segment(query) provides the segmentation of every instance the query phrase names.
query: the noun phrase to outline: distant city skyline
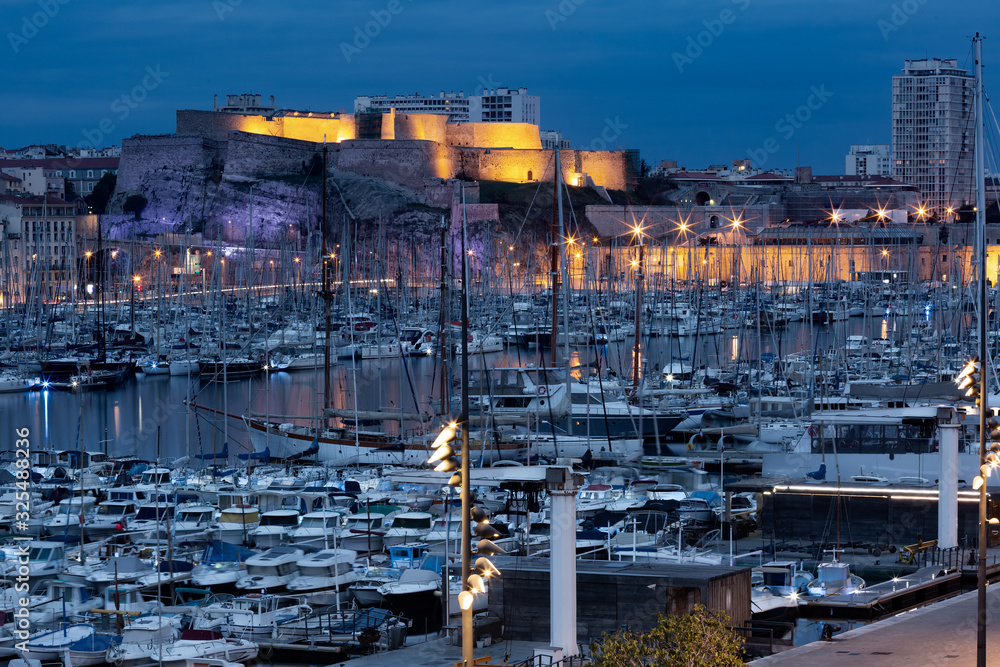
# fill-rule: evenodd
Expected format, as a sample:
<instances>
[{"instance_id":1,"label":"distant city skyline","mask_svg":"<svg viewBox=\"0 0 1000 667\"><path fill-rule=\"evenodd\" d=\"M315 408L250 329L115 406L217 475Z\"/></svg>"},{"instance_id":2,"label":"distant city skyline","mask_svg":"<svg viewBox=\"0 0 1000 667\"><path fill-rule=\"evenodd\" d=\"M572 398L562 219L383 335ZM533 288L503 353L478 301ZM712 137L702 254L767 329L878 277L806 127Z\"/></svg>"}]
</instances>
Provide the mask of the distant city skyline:
<instances>
[{"instance_id":1,"label":"distant city skyline","mask_svg":"<svg viewBox=\"0 0 1000 667\"><path fill-rule=\"evenodd\" d=\"M748 158L767 170L811 165L816 173L841 173L851 144L891 144L891 82L908 58L952 58L971 71L971 35L1000 21L1000 6L967 0L944 4L932 1L803 3L780 0L720 0L704 4L652 9L643 3L570 0L535 3L518 0L499 6L455 6L406 0L345 1L332 5L309 0L279 9L242 0L182 0L158 6L95 6L74 3L1 0L5 68L1 74L6 116L0 131L0 147L9 149L35 143L98 146L117 144L130 135L173 133L176 109L211 109L214 95L251 92L274 97L277 107L321 111L352 110L356 96L464 90L466 96L485 88L522 86L540 97L542 130L558 130L577 147L638 148L651 166L666 158L690 169ZM987 94L1000 53L987 36L984 46Z\"/></svg>"}]
</instances>

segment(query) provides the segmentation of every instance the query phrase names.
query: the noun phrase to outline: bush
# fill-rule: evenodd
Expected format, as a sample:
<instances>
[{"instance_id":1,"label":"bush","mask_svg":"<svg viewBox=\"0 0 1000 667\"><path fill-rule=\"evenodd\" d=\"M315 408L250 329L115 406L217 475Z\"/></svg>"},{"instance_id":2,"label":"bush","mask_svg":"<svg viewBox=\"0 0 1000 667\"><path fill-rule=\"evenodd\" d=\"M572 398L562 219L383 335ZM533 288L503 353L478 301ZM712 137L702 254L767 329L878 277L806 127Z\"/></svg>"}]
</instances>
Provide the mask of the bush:
<instances>
[{"instance_id":1,"label":"bush","mask_svg":"<svg viewBox=\"0 0 1000 667\"><path fill-rule=\"evenodd\" d=\"M605 634L602 642L591 645L594 667L620 667L633 666L666 667L737 667L743 665L743 639L730 628L728 615L724 612L712 612L699 603L689 615L659 615L657 626L647 633L637 633L625 630Z\"/></svg>"}]
</instances>

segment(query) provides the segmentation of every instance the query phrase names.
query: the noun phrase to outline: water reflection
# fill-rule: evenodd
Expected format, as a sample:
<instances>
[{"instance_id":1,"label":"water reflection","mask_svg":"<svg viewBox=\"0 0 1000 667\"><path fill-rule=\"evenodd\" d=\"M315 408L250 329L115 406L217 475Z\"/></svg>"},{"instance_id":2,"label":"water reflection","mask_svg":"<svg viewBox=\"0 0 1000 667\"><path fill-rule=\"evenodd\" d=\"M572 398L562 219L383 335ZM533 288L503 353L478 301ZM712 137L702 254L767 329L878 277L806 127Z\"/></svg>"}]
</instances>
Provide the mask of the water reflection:
<instances>
[{"instance_id":1,"label":"water reflection","mask_svg":"<svg viewBox=\"0 0 1000 667\"><path fill-rule=\"evenodd\" d=\"M278 421L295 415L317 418L324 406L322 369L292 373L270 372L255 379L222 385L179 377L137 377L112 391L74 394L51 391L0 395L0 427L12 447L14 428L29 426L33 446L48 449L78 449L82 437L86 449L105 450L114 455L137 454L144 458L173 458L221 450L228 436L231 452L249 449L247 437L238 420L247 411ZM404 361L388 359L341 363L331 369L331 408L434 413L439 403L442 365L438 357L411 357ZM810 325L798 324L762 336L734 335L731 330L695 339L651 338L643 342L642 365L647 372L668 368L671 363L714 366L734 360L757 360L765 352L777 357L809 347ZM576 377L587 366L610 368L622 377L631 378L633 348L630 340L593 348L571 350L571 363ZM894 326L881 320L853 319L830 326L813 328L816 348L841 347L846 336L859 334L882 338ZM470 368L548 364L550 351L518 348L501 353L469 355ZM186 402L191 401L236 416L228 421L222 415L191 410ZM450 374L456 378L461 357L449 360Z\"/></svg>"}]
</instances>

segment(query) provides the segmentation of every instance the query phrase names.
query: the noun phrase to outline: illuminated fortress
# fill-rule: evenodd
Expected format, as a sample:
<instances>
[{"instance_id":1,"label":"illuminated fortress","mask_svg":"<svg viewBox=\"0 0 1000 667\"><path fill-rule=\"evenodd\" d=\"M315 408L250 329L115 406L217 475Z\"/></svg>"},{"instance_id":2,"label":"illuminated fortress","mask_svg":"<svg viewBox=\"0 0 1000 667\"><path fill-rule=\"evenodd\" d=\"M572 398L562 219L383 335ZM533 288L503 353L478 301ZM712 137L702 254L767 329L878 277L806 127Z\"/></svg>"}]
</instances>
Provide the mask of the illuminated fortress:
<instances>
[{"instance_id":1,"label":"illuminated fortress","mask_svg":"<svg viewBox=\"0 0 1000 667\"><path fill-rule=\"evenodd\" d=\"M518 183L553 179L552 151L542 149L538 126L530 123L502 123L480 122L448 123L448 114L420 113L320 113L280 110L268 114L266 108L246 112L182 110L177 111L176 138L201 138L216 142L254 143L254 138L239 135L267 136L274 152L276 174L287 168L281 147L285 145L300 154L302 149L319 151L325 139L330 149L329 165L334 168L377 177L409 187L419 187L424 178L504 181ZM563 177L569 184L621 190L627 189L625 151L562 150L560 155ZM228 146L224 158L227 175L231 175L230 156L240 162L239 155L229 155ZM134 140L126 140L122 159L128 161L128 144ZM293 142L307 142L316 145L310 149ZM264 174L241 174L253 178Z\"/></svg>"}]
</instances>

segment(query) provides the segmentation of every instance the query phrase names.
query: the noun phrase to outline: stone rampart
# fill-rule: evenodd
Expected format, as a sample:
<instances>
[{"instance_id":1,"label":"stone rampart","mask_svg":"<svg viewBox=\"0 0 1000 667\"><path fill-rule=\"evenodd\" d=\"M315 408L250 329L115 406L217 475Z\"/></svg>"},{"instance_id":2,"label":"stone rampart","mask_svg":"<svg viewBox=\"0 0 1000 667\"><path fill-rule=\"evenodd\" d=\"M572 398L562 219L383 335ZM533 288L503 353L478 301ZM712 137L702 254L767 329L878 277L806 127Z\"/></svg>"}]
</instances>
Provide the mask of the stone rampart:
<instances>
[{"instance_id":1,"label":"stone rampart","mask_svg":"<svg viewBox=\"0 0 1000 667\"><path fill-rule=\"evenodd\" d=\"M136 190L145 174L161 169L181 170L186 168L205 169L215 165L220 165L226 143L200 137L150 136L137 136L123 139L116 191L121 192Z\"/></svg>"},{"instance_id":2,"label":"stone rampart","mask_svg":"<svg viewBox=\"0 0 1000 667\"><path fill-rule=\"evenodd\" d=\"M338 169L379 178L402 185L416 191L423 189L425 177L446 179L452 177L453 161L448 147L430 141L398 140L361 140L345 141L338 145L336 151Z\"/></svg>"},{"instance_id":3,"label":"stone rampart","mask_svg":"<svg viewBox=\"0 0 1000 667\"><path fill-rule=\"evenodd\" d=\"M322 154L322 143L309 142L236 131L230 133L225 158L224 177L230 180L243 178L256 179L288 174L303 174L314 155Z\"/></svg>"},{"instance_id":4,"label":"stone rampart","mask_svg":"<svg viewBox=\"0 0 1000 667\"><path fill-rule=\"evenodd\" d=\"M458 168L468 179L510 182L552 181L554 176L553 151L543 150L488 149L480 148L459 148ZM623 151L588 151L562 150L560 156L562 177L569 185L586 185L585 175L590 177L595 184L611 189L620 190L626 189L625 171L626 159Z\"/></svg>"},{"instance_id":5,"label":"stone rampart","mask_svg":"<svg viewBox=\"0 0 1000 667\"><path fill-rule=\"evenodd\" d=\"M480 148L496 148L541 149L541 145L538 126L530 123L469 122L447 125L446 144L453 146Z\"/></svg>"}]
</instances>

